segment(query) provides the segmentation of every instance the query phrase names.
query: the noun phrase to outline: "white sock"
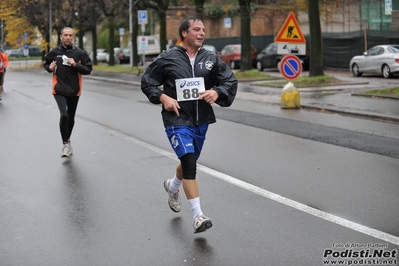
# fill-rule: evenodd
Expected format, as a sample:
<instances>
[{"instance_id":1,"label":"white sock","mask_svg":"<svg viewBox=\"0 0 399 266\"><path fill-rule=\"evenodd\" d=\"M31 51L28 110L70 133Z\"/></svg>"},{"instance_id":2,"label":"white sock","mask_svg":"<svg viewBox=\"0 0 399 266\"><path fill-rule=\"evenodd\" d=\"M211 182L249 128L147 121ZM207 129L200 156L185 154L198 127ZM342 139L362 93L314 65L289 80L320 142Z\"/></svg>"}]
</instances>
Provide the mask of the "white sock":
<instances>
[{"instance_id":1,"label":"white sock","mask_svg":"<svg viewBox=\"0 0 399 266\"><path fill-rule=\"evenodd\" d=\"M169 191L173 193L176 193L179 189L180 186L182 182L182 180L178 179L175 175L171 180L169 184Z\"/></svg>"},{"instance_id":2,"label":"white sock","mask_svg":"<svg viewBox=\"0 0 399 266\"><path fill-rule=\"evenodd\" d=\"M193 214L193 218L194 218L198 215L203 213L202 212L200 205L200 199L198 196L197 198L191 199L188 200L192 210Z\"/></svg>"}]
</instances>

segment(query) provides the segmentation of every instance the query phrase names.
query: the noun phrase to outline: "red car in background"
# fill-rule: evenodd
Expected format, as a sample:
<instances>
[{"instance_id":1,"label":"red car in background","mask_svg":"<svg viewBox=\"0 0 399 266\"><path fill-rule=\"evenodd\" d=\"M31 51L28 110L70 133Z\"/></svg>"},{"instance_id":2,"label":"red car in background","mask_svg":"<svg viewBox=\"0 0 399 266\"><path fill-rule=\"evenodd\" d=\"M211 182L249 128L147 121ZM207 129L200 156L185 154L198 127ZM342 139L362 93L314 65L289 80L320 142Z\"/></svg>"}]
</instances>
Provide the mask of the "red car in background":
<instances>
[{"instance_id":1,"label":"red car in background","mask_svg":"<svg viewBox=\"0 0 399 266\"><path fill-rule=\"evenodd\" d=\"M221 59L229 65L231 69L236 69L240 68L241 56L241 44L233 44L231 45L227 45L220 51L219 55ZM251 58L252 56L252 64L254 67L256 66L257 50L252 44Z\"/></svg>"}]
</instances>

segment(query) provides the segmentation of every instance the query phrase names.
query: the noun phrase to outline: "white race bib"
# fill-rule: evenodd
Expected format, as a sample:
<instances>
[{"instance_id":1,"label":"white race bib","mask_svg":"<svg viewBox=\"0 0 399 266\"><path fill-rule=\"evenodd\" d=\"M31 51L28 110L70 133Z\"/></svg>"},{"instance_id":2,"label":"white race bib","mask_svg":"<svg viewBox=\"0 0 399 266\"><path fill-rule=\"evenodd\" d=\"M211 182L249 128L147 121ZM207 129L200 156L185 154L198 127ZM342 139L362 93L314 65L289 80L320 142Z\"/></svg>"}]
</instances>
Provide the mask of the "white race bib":
<instances>
[{"instance_id":1,"label":"white race bib","mask_svg":"<svg viewBox=\"0 0 399 266\"><path fill-rule=\"evenodd\" d=\"M177 97L177 101L183 101L198 100L199 96L200 96L199 92L205 91L204 78L202 77L198 77L200 78L195 78L179 79L175 80Z\"/></svg>"},{"instance_id":2,"label":"white race bib","mask_svg":"<svg viewBox=\"0 0 399 266\"><path fill-rule=\"evenodd\" d=\"M64 54L62 57L63 61L63 65L71 66L71 65L68 60L70 59L66 56Z\"/></svg>"}]
</instances>

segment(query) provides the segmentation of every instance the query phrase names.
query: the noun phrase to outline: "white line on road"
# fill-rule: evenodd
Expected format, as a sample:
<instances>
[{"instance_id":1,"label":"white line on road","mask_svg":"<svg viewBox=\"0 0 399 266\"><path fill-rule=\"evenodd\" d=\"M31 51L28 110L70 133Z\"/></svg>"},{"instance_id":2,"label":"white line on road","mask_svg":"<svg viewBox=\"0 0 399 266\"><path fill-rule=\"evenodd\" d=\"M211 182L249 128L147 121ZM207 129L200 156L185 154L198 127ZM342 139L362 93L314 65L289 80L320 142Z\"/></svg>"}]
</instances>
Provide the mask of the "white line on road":
<instances>
[{"instance_id":1,"label":"white line on road","mask_svg":"<svg viewBox=\"0 0 399 266\"><path fill-rule=\"evenodd\" d=\"M316 209L295 201L258 187L243 181L219 172L204 166L198 164L198 169L215 177L247 190L272 200L283 204L304 212L331 222L365 234L379 239L399 246L399 237L362 225Z\"/></svg>"},{"instance_id":2,"label":"white line on road","mask_svg":"<svg viewBox=\"0 0 399 266\"><path fill-rule=\"evenodd\" d=\"M298 202L279 195L230 176L217 171L200 164L197 164L197 169L224 181L264 197L309 214L353 230L376 238L395 245L399 245L399 237L359 224L323 211L321 211ZM116 132L105 126L81 117L81 118L105 129L114 135L118 135L129 141L134 143L172 159L177 160L176 155L172 153L130 136L118 131Z\"/></svg>"}]
</instances>

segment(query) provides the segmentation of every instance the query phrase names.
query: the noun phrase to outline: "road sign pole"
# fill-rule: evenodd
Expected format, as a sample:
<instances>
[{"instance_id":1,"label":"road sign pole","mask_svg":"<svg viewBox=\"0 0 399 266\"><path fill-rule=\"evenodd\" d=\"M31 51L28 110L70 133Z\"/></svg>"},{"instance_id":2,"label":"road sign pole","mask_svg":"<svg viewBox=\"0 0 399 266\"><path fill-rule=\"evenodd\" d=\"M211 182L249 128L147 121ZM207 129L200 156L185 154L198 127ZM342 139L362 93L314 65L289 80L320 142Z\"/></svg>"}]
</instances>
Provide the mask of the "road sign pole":
<instances>
[{"instance_id":1,"label":"road sign pole","mask_svg":"<svg viewBox=\"0 0 399 266\"><path fill-rule=\"evenodd\" d=\"M133 33L133 29L132 12L133 5L132 4L132 0L129 0L129 37L130 55L130 70L133 71L133 64L134 60L133 55L133 37L132 39Z\"/></svg>"},{"instance_id":2,"label":"road sign pole","mask_svg":"<svg viewBox=\"0 0 399 266\"><path fill-rule=\"evenodd\" d=\"M145 26L148 22L148 19L147 10L138 10L138 22L141 27L142 36L144 36L145 30ZM145 49L141 49L143 50L142 61L143 67L143 71L145 71Z\"/></svg>"},{"instance_id":3,"label":"road sign pole","mask_svg":"<svg viewBox=\"0 0 399 266\"><path fill-rule=\"evenodd\" d=\"M143 50L142 60L143 66L143 70L145 70L145 49L141 49ZM145 24L141 24L142 37L143 35L144 37L145 29Z\"/></svg>"}]
</instances>

